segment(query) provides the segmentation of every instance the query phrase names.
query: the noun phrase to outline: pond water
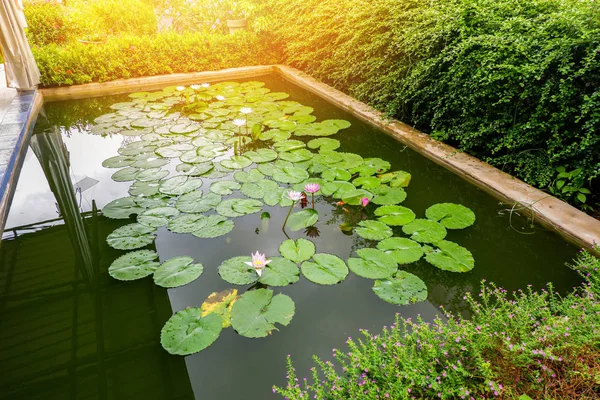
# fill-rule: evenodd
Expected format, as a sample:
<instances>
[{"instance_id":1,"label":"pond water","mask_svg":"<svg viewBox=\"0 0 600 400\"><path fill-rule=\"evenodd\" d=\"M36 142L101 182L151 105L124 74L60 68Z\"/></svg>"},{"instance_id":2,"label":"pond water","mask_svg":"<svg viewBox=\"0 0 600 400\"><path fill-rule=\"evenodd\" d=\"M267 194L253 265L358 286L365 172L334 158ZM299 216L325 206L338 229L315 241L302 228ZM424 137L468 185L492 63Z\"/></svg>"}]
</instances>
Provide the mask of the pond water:
<instances>
[{"instance_id":1,"label":"pond water","mask_svg":"<svg viewBox=\"0 0 600 400\"><path fill-rule=\"evenodd\" d=\"M156 230L156 238L145 248L157 252L160 263L174 257L188 256L205 267L200 277L183 286L168 289L155 285L152 277L131 281L117 280L108 275L109 265L128 252L108 246L106 239L115 229L136 222L135 215L127 219L108 219L99 211L116 199L127 197L132 181L117 182L110 177L119 169L102 167L104 161L119 154L118 150L138 140L140 136L104 135L93 119L115 111L108 106L132 100L126 95L46 104L37 124L12 205L0 253L0 394L7 399L123 398L168 399L262 399L275 397L270 387L285 384L285 357L291 353L299 376L308 376L313 354L328 358L333 347L341 347L348 336L356 336L360 327L374 332L393 322L395 314L432 320L444 307L467 315L464 293L478 290L480 279L490 280L511 291L531 284L538 289L550 281L564 294L580 281L566 265L577 250L559 236L527 221L526 210L520 215L462 179L405 147L394 139L323 100L273 75L256 78L272 91L291 95L282 101L294 101L313 108L316 120L347 120L352 125L329 137L340 141L339 152L358 154L364 158L379 158L390 163L389 171L408 171L412 176L402 206L409 208L422 220L428 207L438 203L460 203L477 215L474 225L461 229L448 229L446 239L468 249L474 260L474 268L463 273L441 270L423 259L399 267L421 279L427 287L426 299L410 305L395 305L384 301L372 291L373 282L350 271L340 284L323 286L311 282L300 272L298 281L288 286L267 288L290 297L295 305L292 321L263 338L248 338L236 333L231 327L223 328L215 342L198 353L186 357L170 354L161 347L161 330L172 314L188 307L199 307L210 294L235 287L241 296L248 288L265 290L266 285L233 285L221 278L217 270L223 261L257 251L279 258L279 247L285 240L303 238L315 244L316 252L336 255L344 261L357 256L356 250L377 246L377 242L340 228L375 219L375 198L364 210L360 205L338 204L340 199L316 195L317 221L313 228L281 231L289 207L263 205L261 211L233 218L234 230L214 238L201 238L189 233L175 233L160 225ZM201 190L206 198L212 183L232 179L233 170L202 176ZM247 145L247 149L270 147L273 142L258 140ZM178 158L162 168L177 176ZM231 158L236 148L230 148L215 160ZM245 198L238 189L222 199ZM394 236L406 237L400 226L393 226ZM316 137L296 136L291 138L305 143ZM297 116L309 111L297 108ZM186 89L180 97L197 89ZM303 116L298 123L310 123ZM265 211L271 218L260 218ZM302 210L298 203L293 212Z\"/></svg>"}]
</instances>

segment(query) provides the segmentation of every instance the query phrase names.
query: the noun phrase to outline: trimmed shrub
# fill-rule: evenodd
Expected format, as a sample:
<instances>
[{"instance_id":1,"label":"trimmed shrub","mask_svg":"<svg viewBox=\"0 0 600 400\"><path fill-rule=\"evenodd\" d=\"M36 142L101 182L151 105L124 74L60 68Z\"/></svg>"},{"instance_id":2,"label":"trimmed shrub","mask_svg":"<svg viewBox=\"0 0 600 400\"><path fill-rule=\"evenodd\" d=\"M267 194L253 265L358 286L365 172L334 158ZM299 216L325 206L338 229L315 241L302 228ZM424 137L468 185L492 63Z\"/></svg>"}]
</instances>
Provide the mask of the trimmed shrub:
<instances>
[{"instance_id":1,"label":"trimmed shrub","mask_svg":"<svg viewBox=\"0 0 600 400\"><path fill-rule=\"evenodd\" d=\"M62 44L70 41L73 37L75 28L70 20L66 16L64 7L60 4L53 1L33 1L25 3L24 12L28 24L27 33L28 40L31 46L44 46L52 44Z\"/></svg>"},{"instance_id":2,"label":"trimmed shrub","mask_svg":"<svg viewBox=\"0 0 600 400\"><path fill-rule=\"evenodd\" d=\"M51 45L33 50L41 73L41 85L46 87L108 81L117 79L221 69L249 65L256 65L278 63L278 50L272 46L268 36L249 33L241 33L234 35L214 35L165 33L151 36L123 36L108 38L104 44L92 45L75 42L63 46Z\"/></svg>"},{"instance_id":3,"label":"trimmed shrub","mask_svg":"<svg viewBox=\"0 0 600 400\"><path fill-rule=\"evenodd\" d=\"M446 322L439 319L430 324L422 320L413 321L397 316L395 323L376 335L363 330L359 339L347 339L348 350L332 350L336 364L315 357L317 367L312 369L313 380L300 385L291 361L288 356L288 387L272 389L290 400L311 399L482 399L492 398L515 399L594 399L600 392L600 362L598 358L600 344L600 260L588 253L580 253L573 268L586 280L582 287L562 298L551 289L535 292L528 288L510 295L491 284L483 283L479 296L465 295L473 314L469 321L448 313Z\"/></svg>"}]
</instances>

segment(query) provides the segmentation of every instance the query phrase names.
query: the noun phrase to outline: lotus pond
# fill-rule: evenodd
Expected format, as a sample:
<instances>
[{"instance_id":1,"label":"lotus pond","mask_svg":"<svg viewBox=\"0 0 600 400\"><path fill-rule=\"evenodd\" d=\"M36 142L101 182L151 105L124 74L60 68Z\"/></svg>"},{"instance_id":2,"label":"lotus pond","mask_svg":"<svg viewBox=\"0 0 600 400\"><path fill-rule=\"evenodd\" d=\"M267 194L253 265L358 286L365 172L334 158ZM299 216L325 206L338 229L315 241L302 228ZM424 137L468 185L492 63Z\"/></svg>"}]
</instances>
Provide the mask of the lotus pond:
<instances>
[{"instance_id":1,"label":"lotus pond","mask_svg":"<svg viewBox=\"0 0 600 400\"><path fill-rule=\"evenodd\" d=\"M301 375L307 375L313 353L323 357L361 329L377 330L394 320L394 313L431 320L445 308L465 313L464 292L476 290L481 279L491 280L510 290L553 281L559 293L569 290L580 281L564 264L572 258L576 248L528 219L527 210L515 210L416 153L394 139L311 94L273 75L252 80L176 87L101 98L47 104L38 121L13 202L1 250L0 281L0 391L9 398L147 398L263 399L272 396L271 385L285 383L285 355L292 354ZM266 254L266 263L252 253Z\"/></svg>"}]
</instances>

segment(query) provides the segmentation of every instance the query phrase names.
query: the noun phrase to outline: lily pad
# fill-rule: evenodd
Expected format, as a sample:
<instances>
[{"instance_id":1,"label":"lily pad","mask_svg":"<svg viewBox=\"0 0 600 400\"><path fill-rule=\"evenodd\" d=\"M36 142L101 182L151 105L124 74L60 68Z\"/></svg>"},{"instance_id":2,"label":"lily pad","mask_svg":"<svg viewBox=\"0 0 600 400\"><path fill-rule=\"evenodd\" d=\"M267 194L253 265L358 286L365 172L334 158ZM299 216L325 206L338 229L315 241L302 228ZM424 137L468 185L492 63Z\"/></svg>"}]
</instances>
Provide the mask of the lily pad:
<instances>
[{"instance_id":1,"label":"lily pad","mask_svg":"<svg viewBox=\"0 0 600 400\"><path fill-rule=\"evenodd\" d=\"M241 187L241 192L246 196L253 199L262 199L265 195L265 193L260 185L256 183L246 182L248 183L244 183Z\"/></svg>"},{"instance_id":2,"label":"lily pad","mask_svg":"<svg viewBox=\"0 0 600 400\"><path fill-rule=\"evenodd\" d=\"M294 283L299 280L299 270L295 263L287 259L280 257L273 257L269 263L266 266L258 281L262 284L270 286L286 286Z\"/></svg>"},{"instance_id":3,"label":"lily pad","mask_svg":"<svg viewBox=\"0 0 600 400\"><path fill-rule=\"evenodd\" d=\"M334 182L329 182L322 186L321 193L325 196L332 196L333 198L340 199L343 197L346 192L353 191L356 189L352 183L344 181L332 181Z\"/></svg>"},{"instance_id":4,"label":"lily pad","mask_svg":"<svg viewBox=\"0 0 600 400\"><path fill-rule=\"evenodd\" d=\"M201 187L203 183L202 179L196 177L180 176L176 176L163 180L158 190L162 193L172 195L182 195L194 191L200 187Z\"/></svg>"},{"instance_id":5,"label":"lily pad","mask_svg":"<svg viewBox=\"0 0 600 400\"><path fill-rule=\"evenodd\" d=\"M112 201L105 206L102 210L103 215L109 218L114 219L128 219L131 215L138 214L144 211L144 208L137 205L132 197L124 197Z\"/></svg>"},{"instance_id":6,"label":"lily pad","mask_svg":"<svg viewBox=\"0 0 600 400\"><path fill-rule=\"evenodd\" d=\"M396 171L394 172L386 173L379 176L381 183L386 184L392 187L407 187L411 180L411 174L407 172L403 171Z\"/></svg>"},{"instance_id":7,"label":"lily pad","mask_svg":"<svg viewBox=\"0 0 600 400\"><path fill-rule=\"evenodd\" d=\"M194 263L194 259L190 257L183 256L172 258L164 262L158 267L154 273L154 282L159 286L169 288L182 286L191 282L198 278L203 273L203 265L199 263Z\"/></svg>"},{"instance_id":8,"label":"lily pad","mask_svg":"<svg viewBox=\"0 0 600 400\"><path fill-rule=\"evenodd\" d=\"M226 328L231 325L230 318L231 309L238 297L238 293L237 289L231 289L233 288L211 293L201 305L201 316L203 317L209 314L216 314L220 316L222 320L222 327Z\"/></svg>"},{"instance_id":9,"label":"lily pad","mask_svg":"<svg viewBox=\"0 0 600 400\"><path fill-rule=\"evenodd\" d=\"M281 152L279 156L283 160L295 163L303 162L309 160L313 158L313 153L308 150L303 148L304 149L299 149L291 151L285 152Z\"/></svg>"},{"instance_id":10,"label":"lily pad","mask_svg":"<svg viewBox=\"0 0 600 400\"><path fill-rule=\"evenodd\" d=\"M207 217L205 226L201 229L193 232L193 235L200 238L214 238L225 235L233 230L234 226L234 222L220 215L212 215Z\"/></svg>"},{"instance_id":11,"label":"lily pad","mask_svg":"<svg viewBox=\"0 0 600 400\"><path fill-rule=\"evenodd\" d=\"M147 169L143 170L136 174L135 179L139 181L144 182L158 181L164 178L169 175L169 171L158 168Z\"/></svg>"},{"instance_id":12,"label":"lily pad","mask_svg":"<svg viewBox=\"0 0 600 400\"><path fill-rule=\"evenodd\" d=\"M191 233L199 230L203 228L207 221L207 217L201 214L184 214L169 221L168 224L167 229L175 233Z\"/></svg>"},{"instance_id":13,"label":"lily pad","mask_svg":"<svg viewBox=\"0 0 600 400\"><path fill-rule=\"evenodd\" d=\"M309 176L308 172L300 168L294 167L284 167L280 169L276 169L273 173L273 179L279 182L288 183L293 184L305 181Z\"/></svg>"},{"instance_id":14,"label":"lily pad","mask_svg":"<svg viewBox=\"0 0 600 400\"><path fill-rule=\"evenodd\" d=\"M363 198L371 200L373 196L369 191L362 189L356 189L343 192L342 201L347 204L352 205L360 205Z\"/></svg>"},{"instance_id":15,"label":"lily pad","mask_svg":"<svg viewBox=\"0 0 600 400\"><path fill-rule=\"evenodd\" d=\"M114 181L119 182L124 182L131 181L135 180L135 176L140 170L136 168L131 167L127 167L122 169L121 169L113 174L111 177Z\"/></svg>"},{"instance_id":16,"label":"lily pad","mask_svg":"<svg viewBox=\"0 0 600 400\"><path fill-rule=\"evenodd\" d=\"M253 162L258 164L261 163L270 162L276 160L278 156L277 152L271 149L258 149L254 151L249 151L244 153L244 156L251 160Z\"/></svg>"},{"instance_id":17,"label":"lily pad","mask_svg":"<svg viewBox=\"0 0 600 400\"><path fill-rule=\"evenodd\" d=\"M255 183L265 178L264 176L258 169L254 168L247 171L239 171L235 172L233 176L235 180L241 183Z\"/></svg>"},{"instance_id":18,"label":"lily pad","mask_svg":"<svg viewBox=\"0 0 600 400\"><path fill-rule=\"evenodd\" d=\"M245 215L256 213L261 211L263 203L254 199L250 199L236 198L234 199L230 199L223 201L216 206L217 213L226 217L239 217Z\"/></svg>"},{"instance_id":19,"label":"lily pad","mask_svg":"<svg viewBox=\"0 0 600 400\"><path fill-rule=\"evenodd\" d=\"M403 271L399 271L393 278L384 280L376 280L373 287L375 294L383 300L389 303L400 305L406 305L427 300L428 293L426 284L420 278L413 274Z\"/></svg>"},{"instance_id":20,"label":"lily pad","mask_svg":"<svg viewBox=\"0 0 600 400\"><path fill-rule=\"evenodd\" d=\"M463 247L451 241L442 240L434 244L439 248L426 254L425 259L430 263L440 269L453 272L467 272L474 268L474 260L470 251Z\"/></svg>"},{"instance_id":21,"label":"lily pad","mask_svg":"<svg viewBox=\"0 0 600 400\"><path fill-rule=\"evenodd\" d=\"M472 225L475 221L475 215L472 210L460 204L446 203L439 203L441 204L436 204L430 207L426 210L426 217L431 220L437 221L445 227L449 229L462 229Z\"/></svg>"},{"instance_id":22,"label":"lily pad","mask_svg":"<svg viewBox=\"0 0 600 400\"><path fill-rule=\"evenodd\" d=\"M351 178L351 174L347 170L333 167L328 169L322 173L322 178L325 180L330 182L335 181L349 181Z\"/></svg>"},{"instance_id":23,"label":"lily pad","mask_svg":"<svg viewBox=\"0 0 600 400\"><path fill-rule=\"evenodd\" d=\"M391 226L400 226L405 225L413 221L416 217L413 211L408 208L400 206L390 205L392 206L381 206L375 210L375 216L378 216L379 221Z\"/></svg>"},{"instance_id":24,"label":"lily pad","mask_svg":"<svg viewBox=\"0 0 600 400\"><path fill-rule=\"evenodd\" d=\"M360 237L371 240L382 240L390 237L394 234L391 228L382 222L370 220L361 221L355 231Z\"/></svg>"},{"instance_id":25,"label":"lily pad","mask_svg":"<svg viewBox=\"0 0 600 400\"><path fill-rule=\"evenodd\" d=\"M147 250L140 250L138 251L130 252L116 259L110 266L108 270L110 276L118 280L129 281L143 278L150 275L159 267L160 263L155 261L158 257L158 255L155 251Z\"/></svg>"},{"instance_id":26,"label":"lily pad","mask_svg":"<svg viewBox=\"0 0 600 400\"><path fill-rule=\"evenodd\" d=\"M352 182L355 186L360 187L364 189L374 189L380 186L381 182L378 178L371 176L368 177L359 177L353 180Z\"/></svg>"},{"instance_id":27,"label":"lily pad","mask_svg":"<svg viewBox=\"0 0 600 400\"><path fill-rule=\"evenodd\" d=\"M318 220L319 215L317 211L311 208L307 208L303 210L292 214L291 214L287 222L286 227L288 227L293 231L297 231L306 228L315 224Z\"/></svg>"},{"instance_id":28,"label":"lily pad","mask_svg":"<svg viewBox=\"0 0 600 400\"><path fill-rule=\"evenodd\" d=\"M107 236L107 243L113 248L121 250L132 250L146 246L152 243L155 238L155 229L138 223L134 223L120 227Z\"/></svg>"},{"instance_id":29,"label":"lily pad","mask_svg":"<svg viewBox=\"0 0 600 400\"><path fill-rule=\"evenodd\" d=\"M277 142L273 145L274 149L280 153L283 152L287 151L291 151L299 149L306 147L305 143L299 140L284 140L286 141L281 141Z\"/></svg>"},{"instance_id":30,"label":"lily pad","mask_svg":"<svg viewBox=\"0 0 600 400\"><path fill-rule=\"evenodd\" d=\"M265 337L273 330L277 330L276 323L286 326L290 323L295 311L295 305L291 298L285 295L279 294L273 297L273 291L266 289L257 289L245 293L234 303L231 313L231 325L240 335L252 338Z\"/></svg>"},{"instance_id":31,"label":"lily pad","mask_svg":"<svg viewBox=\"0 0 600 400\"><path fill-rule=\"evenodd\" d=\"M176 168L177 171L182 173L188 176L201 176L206 174L212 170L215 166L210 162L203 162L205 163L193 164L183 163L178 165Z\"/></svg>"},{"instance_id":32,"label":"lily pad","mask_svg":"<svg viewBox=\"0 0 600 400\"><path fill-rule=\"evenodd\" d=\"M446 229L440 224L434 221L423 219L415 219L414 221L402 227L404 233L411 236L411 239L423 243L435 243L445 238L447 233Z\"/></svg>"},{"instance_id":33,"label":"lily pad","mask_svg":"<svg viewBox=\"0 0 600 400\"><path fill-rule=\"evenodd\" d=\"M312 149L327 150L335 150L341 146L340 141L335 139L327 138L316 138L318 139L313 139L308 142L307 146Z\"/></svg>"},{"instance_id":34,"label":"lily pad","mask_svg":"<svg viewBox=\"0 0 600 400\"><path fill-rule=\"evenodd\" d=\"M301 264L301 268L303 275L312 282L323 285L331 285L336 284L344 280L348 273L348 269L344 261L335 255L321 253L313 255L313 261L307 261Z\"/></svg>"},{"instance_id":35,"label":"lily pad","mask_svg":"<svg viewBox=\"0 0 600 400\"><path fill-rule=\"evenodd\" d=\"M315 253L315 245L310 241L306 239L301 238L294 241L295 240L290 239L286 240L280 245L279 250L280 254L287 259L292 261L296 263L300 263L304 261L309 260Z\"/></svg>"},{"instance_id":36,"label":"lily pad","mask_svg":"<svg viewBox=\"0 0 600 400\"><path fill-rule=\"evenodd\" d=\"M235 190L239 190L242 186L237 182L229 180L224 180L222 181L217 181L212 183L210 187L210 191L216 194L223 195L227 195L231 194Z\"/></svg>"},{"instance_id":37,"label":"lily pad","mask_svg":"<svg viewBox=\"0 0 600 400\"><path fill-rule=\"evenodd\" d=\"M187 355L199 352L212 344L218 337L222 329L222 319L217 313L211 313L201 318L201 308L187 308L176 313L165 324L161 331L161 344L165 350L171 354L178 355Z\"/></svg>"},{"instance_id":38,"label":"lily pad","mask_svg":"<svg viewBox=\"0 0 600 400\"><path fill-rule=\"evenodd\" d=\"M392 256L398 264L406 264L418 261L424 255L423 249L419 243L406 238L393 237L384 240L378 243L377 248Z\"/></svg>"},{"instance_id":39,"label":"lily pad","mask_svg":"<svg viewBox=\"0 0 600 400\"><path fill-rule=\"evenodd\" d=\"M137 219L138 223L154 228L165 226L169 221L169 217L177 216L180 212L176 208L172 207L157 207L148 210L139 215Z\"/></svg>"},{"instance_id":40,"label":"lily pad","mask_svg":"<svg viewBox=\"0 0 600 400\"><path fill-rule=\"evenodd\" d=\"M249 266L246 262L251 262L252 258L249 256L237 256L224 261L222 263L218 268L218 273L222 279L229 283L237 285L248 285L256 282L259 277L257 273L253 267Z\"/></svg>"},{"instance_id":41,"label":"lily pad","mask_svg":"<svg viewBox=\"0 0 600 400\"><path fill-rule=\"evenodd\" d=\"M175 206L178 209L183 212L190 213L201 213L206 212L212 209L221 202L222 197L220 195L213 193L208 193L207 195L203 195L201 191L192 191L192 192L182 195L178 200Z\"/></svg>"},{"instance_id":42,"label":"lily pad","mask_svg":"<svg viewBox=\"0 0 600 400\"><path fill-rule=\"evenodd\" d=\"M105 160L102 162L102 166L106 168L119 168L126 167L131 165L136 161L131 158L126 156L115 156Z\"/></svg>"},{"instance_id":43,"label":"lily pad","mask_svg":"<svg viewBox=\"0 0 600 400\"><path fill-rule=\"evenodd\" d=\"M227 168L234 169L242 169L247 167L251 165L252 161L248 158L243 156L232 156L229 160L225 160L221 161L221 165L222 165Z\"/></svg>"},{"instance_id":44,"label":"lily pad","mask_svg":"<svg viewBox=\"0 0 600 400\"><path fill-rule=\"evenodd\" d=\"M156 182L142 182L136 181L129 187L128 193L133 196L139 196L148 197L156 195L159 193L160 184Z\"/></svg>"},{"instance_id":45,"label":"lily pad","mask_svg":"<svg viewBox=\"0 0 600 400\"><path fill-rule=\"evenodd\" d=\"M398 187L391 187L382 185L377 188L373 190L376 194L372 201L374 204L383 205L394 205L398 204L402 202L407 198L407 194L402 188Z\"/></svg>"},{"instance_id":46,"label":"lily pad","mask_svg":"<svg viewBox=\"0 0 600 400\"><path fill-rule=\"evenodd\" d=\"M397 264L391 255L387 254L383 251L377 249L367 248L363 248L356 251L360 258L348 258L348 266L351 271L362 277L370 279L381 279L391 277L397 270Z\"/></svg>"}]
</instances>

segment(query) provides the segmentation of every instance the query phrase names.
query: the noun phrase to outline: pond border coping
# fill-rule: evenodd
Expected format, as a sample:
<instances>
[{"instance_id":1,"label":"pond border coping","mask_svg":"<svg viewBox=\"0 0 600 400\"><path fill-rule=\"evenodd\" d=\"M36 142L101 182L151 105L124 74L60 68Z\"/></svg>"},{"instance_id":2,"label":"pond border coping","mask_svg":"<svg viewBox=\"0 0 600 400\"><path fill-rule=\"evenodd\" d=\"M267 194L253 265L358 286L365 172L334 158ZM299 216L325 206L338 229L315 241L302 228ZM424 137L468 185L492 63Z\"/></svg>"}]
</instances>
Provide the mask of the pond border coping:
<instances>
[{"instance_id":1,"label":"pond border coping","mask_svg":"<svg viewBox=\"0 0 600 400\"><path fill-rule=\"evenodd\" d=\"M228 79L252 78L274 73L350 113L361 120L384 131L412 149L438 164L455 173L501 201L510 203L532 216L535 221L559 233L567 240L592 251L595 244L600 244L600 222L572 206L474 157L436 140L406 124L394 119L390 119L383 113L322 82L299 70L285 65L270 65L268 66L254 66L202 72L175 74L118 80L102 83L94 83L64 87L39 89L44 101L55 101L93 97L130 92L137 90L153 90L166 86L218 81ZM4 194L0 210L2 219L0 227L4 227L8 207L4 200ZM29 115L34 118L27 123L30 129L37 116L36 112ZM15 183L19 172L13 171Z\"/></svg>"}]
</instances>

